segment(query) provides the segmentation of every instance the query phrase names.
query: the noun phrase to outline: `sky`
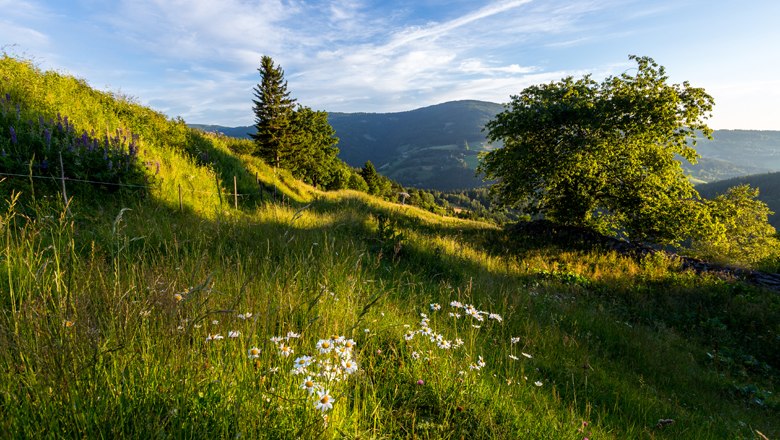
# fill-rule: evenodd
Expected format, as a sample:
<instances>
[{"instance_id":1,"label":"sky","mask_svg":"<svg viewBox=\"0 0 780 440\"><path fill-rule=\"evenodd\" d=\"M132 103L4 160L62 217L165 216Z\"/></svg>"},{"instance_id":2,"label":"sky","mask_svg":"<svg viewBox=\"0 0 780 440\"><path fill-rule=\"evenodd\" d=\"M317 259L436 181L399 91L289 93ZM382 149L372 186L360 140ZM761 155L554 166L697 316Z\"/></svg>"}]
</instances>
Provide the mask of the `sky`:
<instances>
[{"instance_id":1,"label":"sky","mask_svg":"<svg viewBox=\"0 0 780 440\"><path fill-rule=\"evenodd\" d=\"M528 86L591 74L597 80L625 72L635 66L628 55L650 56L666 69L670 81L704 88L716 101L709 125L715 129L747 129L780 130L780 10L778 0L211 0L0 0L0 49L10 55L30 59L44 70L52 69L85 79L93 88L124 94L171 117L180 116L190 123L242 126L253 124L252 91L260 80L258 69L262 55L270 56L283 68L291 95L302 105L331 112L390 112L410 110L453 100L472 99L504 103Z\"/></svg>"}]
</instances>

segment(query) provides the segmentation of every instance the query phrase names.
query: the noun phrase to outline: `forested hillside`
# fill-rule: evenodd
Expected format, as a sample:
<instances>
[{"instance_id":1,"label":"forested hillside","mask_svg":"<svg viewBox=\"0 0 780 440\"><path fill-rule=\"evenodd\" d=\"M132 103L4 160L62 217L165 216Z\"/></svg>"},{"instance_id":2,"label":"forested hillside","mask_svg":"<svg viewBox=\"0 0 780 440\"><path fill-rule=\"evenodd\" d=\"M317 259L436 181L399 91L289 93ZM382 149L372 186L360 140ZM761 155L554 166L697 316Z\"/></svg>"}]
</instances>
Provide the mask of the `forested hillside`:
<instances>
[{"instance_id":1,"label":"forested hillside","mask_svg":"<svg viewBox=\"0 0 780 440\"><path fill-rule=\"evenodd\" d=\"M697 185L696 188L702 196L709 198L713 198L719 194L722 194L729 188L737 185L748 184L752 187L760 189L758 199L764 202L775 214L769 218L770 223L777 229L780 230L780 172L770 173L746 176L704 184Z\"/></svg>"}]
</instances>

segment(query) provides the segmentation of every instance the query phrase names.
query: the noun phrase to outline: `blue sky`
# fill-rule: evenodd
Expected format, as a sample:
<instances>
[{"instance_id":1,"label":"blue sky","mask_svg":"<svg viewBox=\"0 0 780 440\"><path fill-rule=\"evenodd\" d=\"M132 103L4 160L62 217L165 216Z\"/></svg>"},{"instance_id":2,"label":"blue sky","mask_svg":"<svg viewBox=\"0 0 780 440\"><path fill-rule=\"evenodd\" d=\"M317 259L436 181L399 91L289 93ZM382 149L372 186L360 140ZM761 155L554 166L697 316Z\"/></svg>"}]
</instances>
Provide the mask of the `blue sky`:
<instances>
[{"instance_id":1,"label":"blue sky","mask_svg":"<svg viewBox=\"0 0 780 440\"><path fill-rule=\"evenodd\" d=\"M632 66L628 54L650 56L666 68L672 82L690 81L693 86L705 88L717 101L710 124L714 129L780 129L780 25L780 2L773 0L488 0L314 1L292 0L0 0L0 47L8 53L33 59L42 69L54 69L86 79L95 88L127 94L167 115L183 117L187 122L236 126L253 124L251 97L261 56L269 55L283 67L290 92L300 103L318 110L352 112L380 112L403 111L457 99L477 99L503 103L527 86L590 73L597 79L621 73Z\"/></svg>"}]
</instances>

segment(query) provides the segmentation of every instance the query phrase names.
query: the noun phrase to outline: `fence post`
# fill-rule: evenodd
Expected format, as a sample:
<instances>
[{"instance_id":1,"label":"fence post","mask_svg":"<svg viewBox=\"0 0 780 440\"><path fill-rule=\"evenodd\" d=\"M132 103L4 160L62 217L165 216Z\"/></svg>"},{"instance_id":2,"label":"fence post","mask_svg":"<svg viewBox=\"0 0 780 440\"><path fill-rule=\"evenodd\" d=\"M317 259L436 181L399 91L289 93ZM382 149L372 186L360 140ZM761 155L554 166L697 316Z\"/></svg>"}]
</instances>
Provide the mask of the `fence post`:
<instances>
[{"instance_id":1,"label":"fence post","mask_svg":"<svg viewBox=\"0 0 780 440\"><path fill-rule=\"evenodd\" d=\"M64 166L61 151L59 151L59 159L61 171L61 182L64 205L69 215L70 213L67 194L66 190L65 179Z\"/></svg>"},{"instance_id":2,"label":"fence post","mask_svg":"<svg viewBox=\"0 0 780 440\"><path fill-rule=\"evenodd\" d=\"M181 213L183 210L182 195L181 184L178 184L178 191L179 209Z\"/></svg>"},{"instance_id":3,"label":"fence post","mask_svg":"<svg viewBox=\"0 0 780 440\"><path fill-rule=\"evenodd\" d=\"M237 183L237 177L235 174L233 179L234 183L234 207L237 211L238 207L238 202Z\"/></svg>"}]
</instances>

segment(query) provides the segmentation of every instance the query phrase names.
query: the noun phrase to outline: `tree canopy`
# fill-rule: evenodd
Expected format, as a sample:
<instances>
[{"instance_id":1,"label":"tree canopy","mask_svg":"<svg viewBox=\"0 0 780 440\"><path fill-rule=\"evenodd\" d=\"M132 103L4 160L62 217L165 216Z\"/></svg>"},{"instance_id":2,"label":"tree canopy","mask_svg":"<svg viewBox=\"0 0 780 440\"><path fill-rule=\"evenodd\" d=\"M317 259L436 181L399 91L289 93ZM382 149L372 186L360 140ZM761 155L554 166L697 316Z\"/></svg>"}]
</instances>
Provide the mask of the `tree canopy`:
<instances>
[{"instance_id":1,"label":"tree canopy","mask_svg":"<svg viewBox=\"0 0 780 440\"><path fill-rule=\"evenodd\" d=\"M268 56L263 56L258 71L261 76L261 81L254 89L254 107L256 132L251 135L257 145L256 154L270 164L274 166L280 166L285 156L290 154L292 147L290 127L295 105L295 99L291 98L288 91L283 69L279 66L274 65L273 59Z\"/></svg>"},{"instance_id":2,"label":"tree canopy","mask_svg":"<svg viewBox=\"0 0 780 440\"><path fill-rule=\"evenodd\" d=\"M591 227L603 231L619 232L633 239L662 243L680 242L689 235L703 214L698 194L684 174L678 156L695 164L698 156L693 148L697 135L710 136L712 130L705 124L713 105L713 98L702 89L693 87L689 83L669 84L664 68L648 57L630 56L638 65L618 76L611 76L599 83L587 75L579 79L568 77L556 82L528 87L512 99L504 110L486 125L489 141L503 143L503 147L484 154L479 169L488 180L496 180L491 189L502 205L545 216L560 223Z\"/></svg>"},{"instance_id":3,"label":"tree canopy","mask_svg":"<svg viewBox=\"0 0 780 440\"><path fill-rule=\"evenodd\" d=\"M276 66L270 56L262 56L260 69L261 81L254 89L254 108L256 133L251 135L256 145L255 154L274 166L289 169L295 177L314 185L329 188L337 188L347 186L349 170L337 157L339 150L335 146L339 140L335 137L335 131L328 121L328 113L321 111L316 111L301 105L295 106L295 100L290 96L281 66Z\"/></svg>"}]
</instances>

